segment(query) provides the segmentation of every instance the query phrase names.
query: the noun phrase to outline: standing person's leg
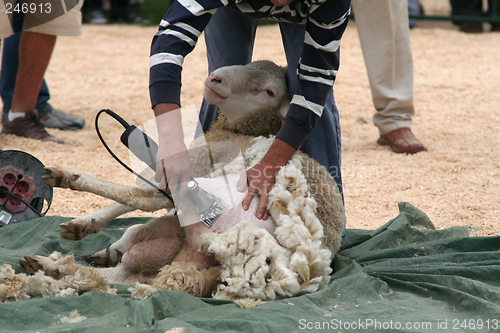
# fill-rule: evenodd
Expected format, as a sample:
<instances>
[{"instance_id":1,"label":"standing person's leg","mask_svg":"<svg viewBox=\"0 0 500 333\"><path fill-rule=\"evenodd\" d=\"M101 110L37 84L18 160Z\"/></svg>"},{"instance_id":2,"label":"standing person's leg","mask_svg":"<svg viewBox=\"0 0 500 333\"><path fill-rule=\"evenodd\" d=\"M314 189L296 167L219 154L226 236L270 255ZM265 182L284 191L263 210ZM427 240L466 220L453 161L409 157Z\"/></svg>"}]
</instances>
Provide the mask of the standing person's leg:
<instances>
[{"instance_id":1,"label":"standing person's leg","mask_svg":"<svg viewBox=\"0 0 500 333\"><path fill-rule=\"evenodd\" d=\"M370 85L374 105L377 112L374 116L375 126L379 128L381 135L402 127L411 127L411 119L414 114L413 93L413 64L409 34L406 1L396 0L353 0L352 4L356 19L356 23Z\"/></svg>"},{"instance_id":2,"label":"standing person's leg","mask_svg":"<svg viewBox=\"0 0 500 333\"><path fill-rule=\"evenodd\" d=\"M19 32L3 40L3 45L1 63L2 70L0 72L0 94L3 102L2 119L7 115L11 108L13 95L14 95L14 90L17 73L18 63L18 50L21 32Z\"/></svg>"},{"instance_id":3,"label":"standing person's leg","mask_svg":"<svg viewBox=\"0 0 500 333\"><path fill-rule=\"evenodd\" d=\"M223 66L238 65L243 65L251 62L254 43L255 33L258 23L258 21L229 8L221 8L215 13L204 31L207 52L208 66L209 73ZM209 130L213 122L217 119L219 109L203 100L200 112L199 118L204 132ZM225 33L221 34L222 30Z\"/></svg>"},{"instance_id":4,"label":"standing person's leg","mask_svg":"<svg viewBox=\"0 0 500 333\"><path fill-rule=\"evenodd\" d=\"M23 32L21 38L19 49L19 66L15 88L15 92L19 91L25 93L14 93L11 111L15 113L18 112L24 112L29 109L35 108L39 91L42 84L44 74L48 66L56 40L57 36L30 32ZM38 56L33 57L34 53Z\"/></svg>"},{"instance_id":5,"label":"standing person's leg","mask_svg":"<svg viewBox=\"0 0 500 333\"><path fill-rule=\"evenodd\" d=\"M18 32L3 40L3 46L1 64L2 62L2 69L0 72L0 94L3 102L2 119L5 117L11 108L19 62L19 45L22 32ZM48 101L50 98L50 93L44 79L38 95L36 107L40 110L48 106ZM21 31L24 19L24 15L21 13L14 13L13 18L14 31Z\"/></svg>"},{"instance_id":6,"label":"standing person's leg","mask_svg":"<svg viewBox=\"0 0 500 333\"><path fill-rule=\"evenodd\" d=\"M488 5L487 16L491 16L493 15L500 16L500 0L488 0ZM500 32L500 22L496 22L498 23L492 23L491 26L491 31L494 32ZM496 8L493 7L496 5Z\"/></svg>"},{"instance_id":7,"label":"standing person's leg","mask_svg":"<svg viewBox=\"0 0 500 333\"><path fill-rule=\"evenodd\" d=\"M374 124L379 130L380 136L386 139L379 140L379 144L389 144L395 152L415 153L426 149L414 136L411 130L412 118L414 114L413 91L413 64L409 32L408 9L407 1L397 0L353 0L352 4L356 20L357 27L371 90L374 107L377 111L373 118Z\"/></svg>"},{"instance_id":8,"label":"standing person's leg","mask_svg":"<svg viewBox=\"0 0 500 333\"><path fill-rule=\"evenodd\" d=\"M459 16L463 15L478 16L483 13L483 0L450 0L450 4L452 8L451 13Z\"/></svg>"},{"instance_id":9,"label":"standing person's leg","mask_svg":"<svg viewBox=\"0 0 500 333\"><path fill-rule=\"evenodd\" d=\"M19 66L12 103L12 107L3 124L2 133L15 135L45 141L51 141L59 143L64 143L63 141L52 136L46 132L40 122L38 113L35 109L38 94L56 42L56 35L51 35L24 31L22 34L19 49Z\"/></svg>"},{"instance_id":10,"label":"standing person's leg","mask_svg":"<svg viewBox=\"0 0 500 333\"><path fill-rule=\"evenodd\" d=\"M450 0L451 10L451 14L454 16L479 16L483 15L483 0ZM458 25L461 31L468 33L483 33L483 27L482 22L472 22L462 21L458 19L457 20L453 20L453 24Z\"/></svg>"},{"instance_id":11,"label":"standing person's leg","mask_svg":"<svg viewBox=\"0 0 500 333\"><path fill-rule=\"evenodd\" d=\"M21 33L17 33L12 36L3 40L2 63L2 69L0 72L0 93L3 103L2 118L6 115L11 108L17 74L18 62L18 50ZM50 98L50 93L45 81L44 79L43 81L37 98L36 109L43 109L48 106L48 101Z\"/></svg>"},{"instance_id":12,"label":"standing person's leg","mask_svg":"<svg viewBox=\"0 0 500 333\"><path fill-rule=\"evenodd\" d=\"M86 0L83 5L81 9L82 15L85 22L91 24L95 24L99 25L108 23L108 19L104 14L104 5L102 0Z\"/></svg>"},{"instance_id":13,"label":"standing person's leg","mask_svg":"<svg viewBox=\"0 0 500 333\"><path fill-rule=\"evenodd\" d=\"M341 143L339 113L335 103L332 90L326 101L323 113L313 130L306 139L300 149L318 162L323 165L336 181L342 195L341 158ZM305 30L305 26L288 23L280 23L280 28L288 65L290 92L293 95L296 90L298 85L297 70L298 62L302 52Z\"/></svg>"},{"instance_id":14,"label":"standing person's leg","mask_svg":"<svg viewBox=\"0 0 500 333\"><path fill-rule=\"evenodd\" d=\"M420 2L420 0L408 0L408 14L411 15L418 16L423 14L423 8ZM410 18L409 23L410 28L414 28L417 24L417 20L415 19L411 19Z\"/></svg>"},{"instance_id":15,"label":"standing person's leg","mask_svg":"<svg viewBox=\"0 0 500 333\"><path fill-rule=\"evenodd\" d=\"M2 120L5 118L12 106L12 102L15 87L19 64L19 48L24 19L24 14L15 12L13 16L13 21L14 31L19 31L4 40L2 55L2 69L0 72L0 93L3 103ZM44 79L38 94L35 108L38 110L40 119L44 127L49 128L55 128L65 130L76 130L84 127L85 122L82 117L66 114L52 107L48 102L50 98L49 89Z\"/></svg>"},{"instance_id":16,"label":"standing person's leg","mask_svg":"<svg viewBox=\"0 0 500 333\"><path fill-rule=\"evenodd\" d=\"M81 15L80 8L84 0L80 0L77 5L69 9L65 14L39 25L40 17L35 13L26 13L19 48L19 64L11 110L3 122L2 133L15 135L45 141L52 141L60 143L65 142L47 133L40 121L39 114L35 108L39 91L41 87L44 75L51 57L57 35L72 36L81 34Z\"/></svg>"}]
</instances>

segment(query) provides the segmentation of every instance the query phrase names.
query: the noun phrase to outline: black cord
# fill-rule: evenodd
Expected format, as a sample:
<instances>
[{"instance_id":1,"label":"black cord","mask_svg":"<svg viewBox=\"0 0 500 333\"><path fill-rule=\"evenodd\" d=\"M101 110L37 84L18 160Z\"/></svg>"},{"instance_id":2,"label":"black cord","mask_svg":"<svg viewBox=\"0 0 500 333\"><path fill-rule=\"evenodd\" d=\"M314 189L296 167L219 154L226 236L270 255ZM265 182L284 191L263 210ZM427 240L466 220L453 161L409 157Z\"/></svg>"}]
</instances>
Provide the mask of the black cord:
<instances>
[{"instance_id":1,"label":"black cord","mask_svg":"<svg viewBox=\"0 0 500 333\"><path fill-rule=\"evenodd\" d=\"M22 199L23 198L11 192L8 192L6 189L2 188L0 192L0 197L3 197L4 195L11 196L17 199L27 206L28 207L40 217L46 216L45 215L50 207L50 203L49 205L49 208L42 214L39 212L27 202ZM5 207L6 201L4 205L2 207L6 208Z\"/></svg>"},{"instance_id":2,"label":"black cord","mask_svg":"<svg viewBox=\"0 0 500 333\"><path fill-rule=\"evenodd\" d=\"M119 159L112 151L106 143L100 132L98 124L98 119L102 113L106 113L116 120L126 129L130 126L125 120L112 111L108 109L101 109L97 114L95 120L95 128L98 136L104 146L111 155L119 163L127 170L133 174L152 187L156 189L164 195L170 200L174 202L172 197L168 193L151 182L136 172L131 168Z\"/></svg>"},{"instance_id":3,"label":"black cord","mask_svg":"<svg viewBox=\"0 0 500 333\"><path fill-rule=\"evenodd\" d=\"M131 126L126 122L126 121L114 112L108 109L103 109L97 114L96 119L96 124L97 126L97 119L100 115L101 113L105 112L116 120L126 129ZM98 130L98 127L96 126L96 130Z\"/></svg>"}]
</instances>

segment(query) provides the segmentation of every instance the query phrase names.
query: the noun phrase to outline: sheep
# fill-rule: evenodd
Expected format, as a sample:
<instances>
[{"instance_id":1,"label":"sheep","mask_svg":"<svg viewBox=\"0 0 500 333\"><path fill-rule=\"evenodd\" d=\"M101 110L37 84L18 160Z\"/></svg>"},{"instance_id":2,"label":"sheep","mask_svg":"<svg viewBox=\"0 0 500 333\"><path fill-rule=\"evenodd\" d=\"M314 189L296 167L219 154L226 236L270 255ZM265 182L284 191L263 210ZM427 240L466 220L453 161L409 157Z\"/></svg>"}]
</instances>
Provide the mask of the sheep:
<instances>
[{"instance_id":1,"label":"sheep","mask_svg":"<svg viewBox=\"0 0 500 333\"><path fill-rule=\"evenodd\" d=\"M124 283L133 286L132 293L138 298L144 298L158 289L182 290L195 296L237 300L246 299L271 300L319 291L328 284L331 271L330 262L339 248L345 225L345 216L342 199L335 181L324 168L299 150L278 173L267 206L271 216L266 220L259 220L253 215L259 200L255 196L248 211L243 211L240 203L223 213L210 228L198 223L180 227L178 216L169 214L150 220L147 224L131 226L116 243L88 258L97 265L110 266L108 258L120 264L116 267L92 268L82 266L83 273L74 268L68 269L67 259L55 253L52 257L28 256L19 263L31 275L39 270L56 279L72 279L76 274L100 274L109 283ZM228 192L218 186L223 168L232 193L237 193L236 184L242 165L251 166L258 163L272 143L280 127L290 103L285 69L269 61L256 61L244 66L223 67L210 74L206 80L203 95L207 101L220 107L220 116L204 138L211 148L214 170L195 170L195 178L201 187L226 201ZM137 209L152 211L173 207L173 203L155 190L122 186L79 172L57 168L48 168L44 181L49 185L94 193L118 201L101 211L61 225L64 230L61 236L76 240L98 231L109 221L123 213ZM235 143L242 150L243 157L230 161L221 142ZM195 152L191 157L195 169L198 156ZM97 290L105 290L105 286L99 285ZM201 141L195 142L194 147L202 145Z\"/></svg>"}]
</instances>

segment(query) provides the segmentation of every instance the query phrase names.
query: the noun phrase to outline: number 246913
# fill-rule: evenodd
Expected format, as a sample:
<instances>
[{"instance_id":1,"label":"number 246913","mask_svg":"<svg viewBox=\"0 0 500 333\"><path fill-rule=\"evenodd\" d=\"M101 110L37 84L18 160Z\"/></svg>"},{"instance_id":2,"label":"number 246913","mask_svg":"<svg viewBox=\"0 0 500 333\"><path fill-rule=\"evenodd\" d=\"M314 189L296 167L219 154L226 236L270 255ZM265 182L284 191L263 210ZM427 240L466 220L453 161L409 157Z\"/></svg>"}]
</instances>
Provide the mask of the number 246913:
<instances>
[{"instance_id":1,"label":"number 246913","mask_svg":"<svg viewBox=\"0 0 500 333\"><path fill-rule=\"evenodd\" d=\"M40 4L32 3L21 3L23 4L17 3L14 7L14 4L10 3L6 3L6 12L7 14L16 13L38 13L42 14L44 13L46 14L51 13L52 8L51 7L51 3L38 3Z\"/></svg>"}]
</instances>

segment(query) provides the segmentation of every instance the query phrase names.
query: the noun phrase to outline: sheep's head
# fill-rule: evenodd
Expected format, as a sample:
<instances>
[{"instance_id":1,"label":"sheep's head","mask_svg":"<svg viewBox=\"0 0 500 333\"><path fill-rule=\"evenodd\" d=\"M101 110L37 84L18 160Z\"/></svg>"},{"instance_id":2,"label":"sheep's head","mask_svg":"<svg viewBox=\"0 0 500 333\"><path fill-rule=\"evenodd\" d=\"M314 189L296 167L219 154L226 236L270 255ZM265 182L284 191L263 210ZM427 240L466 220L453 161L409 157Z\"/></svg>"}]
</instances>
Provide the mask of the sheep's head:
<instances>
[{"instance_id":1,"label":"sheep's head","mask_svg":"<svg viewBox=\"0 0 500 333\"><path fill-rule=\"evenodd\" d=\"M270 61L256 61L243 66L229 66L220 68L211 73L206 80L203 95L207 102L218 106L222 114L224 114L231 125L239 127L243 124L248 125L248 122L257 115L266 114L266 117L258 117L269 122L271 118L278 119L283 119L290 105L290 96L287 83L288 83L287 72L286 68L277 65ZM262 135L255 133L251 133L255 135Z\"/></svg>"}]
</instances>

